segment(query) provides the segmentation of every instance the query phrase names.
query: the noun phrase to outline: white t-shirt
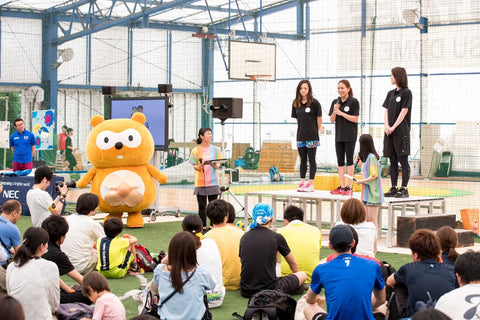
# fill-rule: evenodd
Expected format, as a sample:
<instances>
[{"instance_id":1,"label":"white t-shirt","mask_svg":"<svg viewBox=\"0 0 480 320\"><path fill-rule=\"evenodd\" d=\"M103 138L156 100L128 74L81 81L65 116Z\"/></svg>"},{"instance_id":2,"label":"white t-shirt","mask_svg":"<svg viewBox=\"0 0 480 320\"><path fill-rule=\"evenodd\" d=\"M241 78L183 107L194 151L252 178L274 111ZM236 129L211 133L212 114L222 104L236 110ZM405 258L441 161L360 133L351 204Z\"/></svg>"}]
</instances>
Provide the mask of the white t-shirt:
<instances>
[{"instance_id":1,"label":"white t-shirt","mask_svg":"<svg viewBox=\"0 0 480 320\"><path fill-rule=\"evenodd\" d=\"M219 250L215 240L207 238L201 240L202 245L197 250L197 261L200 266L207 266L212 276L216 283L216 287L212 290L207 290L207 295L209 307L212 308L219 307L223 303L223 299L225 295L225 287L223 286L222 267L222 262Z\"/></svg>"},{"instance_id":2,"label":"white t-shirt","mask_svg":"<svg viewBox=\"0 0 480 320\"><path fill-rule=\"evenodd\" d=\"M440 297L434 307L447 315L452 319L480 319L480 309L478 306L480 302L480 284L469 284L448 292ZM468 317L464 316L467 311L471 313Z\"/></svg>"},{"instance_id":3,"label":"white t-shirt","mask_svg":"<svg viewBox=\"0 0 480 320\"><path fill-rule=\"evenodd\" d=\"M37 188L32 188L27 192L26 196L26 200L30 212L32 223L34 227L41 227L42 222L52 214L49 209L53 202L52 198L48 192Z\"/></svg>"},{"instance_id":4,"label":"white t-shirt","mask_svg":"<svg viewBox=\"0 0 480 320\"><path fill-rule=\"evenodd\" d=\"M77 271L81 273L91 264L92 254L92 250L94 250L94 244L96 239L106 237L102 226L96 221L93 218L86 215L73 214L73 215L67 217L67 221L69 226L69 230L66 235L65 241L61 246L62 251L66 254Z\"/></svg>"},{"instance_id":5,"label":"white t-shirt","mask_svg":"<svg viewBox=\"0 0 480 320\"><path fill-rule=\"evenodd\" d=\"M377 230L373 222L366 222L366 221L355 225L351 225L357 232L359 238L355 254L363 255L367 255L375 258L375 253L374 249L377 236ZM342 221L339 221L335 225L346 224Z\"/></svg>"},{"instance_id":6,"label":"white t-shirt","mask_svg":"<svg viewBox=\"0 0 480 320\"><path fill-rule=\"evenodd\" d=\"M6 273L7 293L16 298L22 305L25 315L25 320L53 319L52 315L58 307L60 301L59 272L57 265L54 263L41 258L39 259L32 259L21 267L17 267L13 262L8 267Z\"/></svg>"}]
</instances>

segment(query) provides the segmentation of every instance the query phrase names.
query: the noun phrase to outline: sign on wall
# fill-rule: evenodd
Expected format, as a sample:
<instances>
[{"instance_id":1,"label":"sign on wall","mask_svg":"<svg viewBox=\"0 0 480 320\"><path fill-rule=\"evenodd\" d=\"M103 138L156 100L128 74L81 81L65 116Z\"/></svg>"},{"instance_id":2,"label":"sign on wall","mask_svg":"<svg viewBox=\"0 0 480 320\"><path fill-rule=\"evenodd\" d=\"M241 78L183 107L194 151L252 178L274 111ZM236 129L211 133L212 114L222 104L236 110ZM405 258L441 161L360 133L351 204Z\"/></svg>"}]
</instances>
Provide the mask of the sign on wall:
<instances>
[{"instance_id":1,"label":"sign on wall","mask_svg":"<svg viewBox=\"0 0 480 320\"><path fill-rule=\"evenodd\" d=\"M54 143L53 135L54 131L54 121L55 117L54 110L39 110L37 111L33 111L32 116L32 132L35 136L36 140L36 150L52 150Z\"/></svg>"}]
</instances>

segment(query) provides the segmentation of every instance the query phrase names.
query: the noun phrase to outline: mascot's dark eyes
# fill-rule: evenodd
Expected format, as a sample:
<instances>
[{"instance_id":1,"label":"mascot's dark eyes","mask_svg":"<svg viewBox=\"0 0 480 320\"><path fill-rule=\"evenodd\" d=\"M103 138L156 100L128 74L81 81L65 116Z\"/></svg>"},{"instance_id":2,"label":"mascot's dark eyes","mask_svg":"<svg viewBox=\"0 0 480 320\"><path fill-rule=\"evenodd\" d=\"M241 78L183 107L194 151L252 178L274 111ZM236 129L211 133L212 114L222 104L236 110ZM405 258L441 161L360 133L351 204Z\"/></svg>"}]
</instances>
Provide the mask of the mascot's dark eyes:
<instances>
[{"instance_id":1,"label":"mascot's dark eyes","mask_svg":"<svg viewBox=\"0 0 480 320\"><path fill-rule=\"evenodd\" d=\"M142 139L140 132L132 128L130 128L118 133L107 130L101 131L98 135L96 139L96 144L99 149L103 150L107 150L114 147L116 143L121 143L125 146L130 148L134 148L138 147L141 143Z\"/></svg>"}]
</instances>

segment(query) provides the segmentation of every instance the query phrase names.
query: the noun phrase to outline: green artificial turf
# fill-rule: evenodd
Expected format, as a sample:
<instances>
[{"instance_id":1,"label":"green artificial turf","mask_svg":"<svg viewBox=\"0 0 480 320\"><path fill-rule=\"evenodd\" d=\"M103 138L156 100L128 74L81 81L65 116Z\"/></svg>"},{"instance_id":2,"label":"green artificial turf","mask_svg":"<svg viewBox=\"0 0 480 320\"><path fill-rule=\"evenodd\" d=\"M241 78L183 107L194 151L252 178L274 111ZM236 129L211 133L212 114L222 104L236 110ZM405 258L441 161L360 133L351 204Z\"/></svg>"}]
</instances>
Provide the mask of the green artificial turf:
<instances>
[{"instance_id":1,"label":"green artificial turf","mask_svg":"<svg viewBox=\"0 0 480 320\"><path fill-rule=\"evenodd\" d=\"M148 248L153 254L157 254L162 250L167 251L169 242L173 235L181 231L181 221L175 222L157 223L145 224L144 228L134 229L124 229L124 233L128 233L138 238L140 244ZM235 319L232 315L233 311L243 315L247 305L248 299L242 297L238 291L227 291L223 304L220 308L212 309L211 311L214 319L224 320L231 319ZM141 288L139 279L135 276L127 274L123 279L108 279L112 293L120 297L124 295L128 291ZM379 253L377 255L378 259L387 261L397 269L402 265L411 261L410 255ZM122 301L127 311L127 320L137 315L139 303L130 297ZM22 216L17 224L22 234L27 228L31 226L31 220L29 216ZM322 247L321 254L322 259L333 252L327 247ZM153 273L149 272L144 274L145 278L149 281L153 278ZM63 278L67 284L74 284L70 278L64 276ZM298 299L300 296L293 296Z\"/></svg>"}]
</instances>

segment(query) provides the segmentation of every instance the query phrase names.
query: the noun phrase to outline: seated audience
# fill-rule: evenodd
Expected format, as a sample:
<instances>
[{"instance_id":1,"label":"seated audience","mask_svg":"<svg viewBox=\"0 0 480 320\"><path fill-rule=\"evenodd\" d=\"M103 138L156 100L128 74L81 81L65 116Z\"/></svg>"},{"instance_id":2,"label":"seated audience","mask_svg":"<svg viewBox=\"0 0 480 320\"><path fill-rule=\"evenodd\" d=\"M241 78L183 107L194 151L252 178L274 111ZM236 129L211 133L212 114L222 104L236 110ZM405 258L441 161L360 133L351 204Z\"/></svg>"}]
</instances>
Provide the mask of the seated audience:
<instances>
[{"instance_id":1,"label":"seated audience","mask_svg":"<svg viewBox=\"0 0 480 320\"><path fill-rule=\"evenodd\" d=\"M204 296L207 290L211 290L215 288L216 284L209 271L207 266L198 265L196 251L195 237L189 232L180 232L171 239L168 250L168 264L161 264L157 266L154 272L154 281L158 288L160 301L163 305L158 309L158 313L161 319L175 320L196 319L211 319L211 315L204 300ZM169 301L165 301L170 296Z\"/></svg>"},{"instance_id":2,"label":"seated audience","mask_svg":"<svg viewBox=\"0 0 480 320\"><path fill-rule=\"evenodd\" d=\"M441 311L453 319L480 319L480 308L478 308L480 300L480 252L475 252L470 250L457 257L455 264L454 269L460 287L445 294L439 298L435 306L435 308Z\"/></svg>"},{"instance_id":3,"label":"seated audience","mask_svg":"<svg viewBox=\"0 0 480 320\"><path fill-rule=\"evenodd\" d=\"M216 283L214 290L207 290L207 298L209 307L212 308L220 307L222 305L225 294L225 287L223 286L222 269L222 262L219 250L216 242L212 239L204 238L202 232L203 226L201 218L197 215L192 214L185 217L182 223L183 231L191 232L195 237L196 249L198 265L201 266L207 266Z\"/></svg>"},{"instance_id":4,"label":"seated audience","mask_svg":"<svg viewBox=\"0 0 480 320\"><path fill-rule=\"evenodd\" d=\"M6 284L6 272L7 262L21 245L21 237L19 229L15 224L20 220L22 210L20 202L16 200L7 200L2 207L2 213L0 217L0 238L2 241L0 250L4 251L7 256L5 261L0 264L0 292L7 293Z\"/></svg>"},{"instance_id":5,"label":"seated audience","mask_svg":"<svg viewBox=\"0 0 480 320\"><path fill-rule=\"evenodd\" d=\"M222 263L223 284L227 290L238 290L240 287L240 280L241 264L239 254L239 250L240 240L244 233L241 229L227 223L228 219L228 203L224 200L218 199L209 203L206 209L206 213L211 222L212 226L211 230L205 234L205 238L215 240L220 252Z\"/></svg>"},{"instance_id":6,"label":"seated audience","mask_svg":"<svg viewBox=\"0 0 480 320\"><path fill-rule=\"evenodd\" d=\"M46 230L38 227L30 227L25 231L22 244L18 249L14 257L13 262L8 265L6 276L8 294L17 299L22 305L26 320L49 319L53 319L53 315L59 304L60 299L59 280L59 272L57 266L53 262L43 259L42 256L48 249L48 234Z\"/></svg>"},{"instance_id":7,"label":"seated audience","mask_svg":"<svg viewBox=\"0 0 480 320\"><path fill-rule=\"evenodd\" d=\"M271 206L267 204L259 203L253 208L252 217L253 221L250 225L250 230L241 238L239 255L241 260L241 269L240 292L242 296L249 297L262 290L269 289L275 289L291 294L303 292L303 284L307 277L305 271L300 271L293 255L284 237L280 234L270 230L273 219L273 210ZM292 273L282 277L277 278L276 271L277 251L281 254L288 264Z\"/></svg>"},{"instance_id":8,"label":"seated audience","mask_svg":"<svg viewBox=\"0 0 480 320\"><path fill-rule=\"evenodd\" d=\"M83 280L82 289L83 294L93 301L95 305L92 320L126 320L126 311L120 299L110 292L109 284L106 278L95 270L86 274Z\"/></svg>"},{"instance_id":9,"label":"seated audience","mask_svg":"<svg viewBox=\"0 0 480 320\"><path fill-rule=\"evenodd\" d=\"M362 255L367 255L375 258L377 247L376 241L377 235L377 229L374 223L366 221L366 211L365 207L361 201L354 198L352 198L345 201L341 209L340 215L343 223L350 225L358 232L359 242L356 251L357 254Z\"/></svg>"},{"instance_id":10,"label":"seated audience","mask_svg":"<svg viewBox=\"0 0 480 320\"><path fill-rule=\"evenodd\" d=\"M82 284L83 276L75 269L66 255L62 251L60 247L64 240L69 227L68 224L64 218L60 216L56 216L52 215L42 222L42 228L46 230L49 236L48 251L41 258L54 262L58 268L60 276L65 275L66 274L80 285ZM70 287L60 278L60 303L64 303L81 302L87 304L91 304L91 301L83 295L80 288L76 290Z\"/></svg>"},{"instance_id":11,"label":"seated audience","mask_svg":"<svg viewBox=\"0 0 480 320\"><path fill-rule=\"evenodd\" d=\"M314 269L318 264L320 259L321 239L321 233L319 229L304 222L304 212L301 208L291 205L285 209L283 218L286 226L276 231L284 237L296 261L299 270L305 272L307 276L305 283L311 283L311 275ZM284 276L291 274L292 272L286 259L281 258L281 275Z\"/></svg>"},{"instance_id":12,"label":"seated audience","mask_svg":"<svg viewBox=\"0 0 480 320\"><path fill-rule=\"evenodd\" d=\"M104 231L101 225L92 218L99 204L99 200L98 196L92 193L85 193L80 195L77 201L76 208L77 213L67 217L67 221L69 225L69 229L64 242L61 247L62 251L66 254L77 271L82 274L86 274L90 271L95 270L98 258L97 251L94 246L96 239L105 237Z\"/></svg>"},{"instance_id":13,"label":"seated audience","mask_svg":"<svg viewBox=\"0 0 480 320\"><path fill-rule=\"evenodd\" d=\"M112 217L104 222L104 229L106 236L97 240L98 258L97 269L101 274L107 278L123 278L131 267L132 271L140 271L136 262L135 244L139 241L133 236L129 235L120 236L123 229L123 223L121 219L116 217Z\"/></svg>"},{"instance_id":14,"label":"seated audience","mask_svg":"<svg viewBox=\"0 0 480 320\"><path fill-rule=\"evenodd\" d=\"M316 267L312 275L312 280L306 296L306 304L304 310L305 317L309 320L331 319L340 320L362 319L369 320L376 319L372 311L385 303L385 285L379 265L374 261L351 255L351 248L354 244L353 234L348 225L338 225L330 230L329 241L329 246L334 252L337 257L329 262ZM329 313L323 308L323 300L318 296L324 288Z\"/></svg>"},{"instance_id":15,"label":"seated audience","mask_svg":"<svg viewBox=\"0 0 480 320\"><path fill-rule=\"evenodd\" d=\"M11 296L1 293L0 294L0 308L2 316L1 317L2 320L25 320L25 315L22 306L18 300Z\"/></svg>"},{"instance_id":16,"label":"seated audience","mask_svg":"<svg viewBox=\"0 0 480 320\"><path fill-rule=\"evenodd\" d=\"M454 264L459 254L455 249L458 244L458 238L457 234L454 229L448 226L443 226L437 230L435 234L439 240L442 252L442 261L451 271L455 276L454 269ZM456 289L459 286L458 281L456 281Z\"/></svg>"},{"instance_id":17,"label":"seated audience","mask_svg":"<svg viewBox=\"0 0 480 320\"><path fill-rule=\"evenodd\" d=\"M455 289L455 279L449 268L440 262L441 249L438 239L432 231L427 229L418 229L413 233L408 242L413 262L404 265L387 279L387 284L395 289L396 294L397 292L396 284L404 284L408 291L408 295L406 313L406 317L411 317L416 311L416 303L420 301L426 303L431 299L434 301L438 300L442 295ZM403 309L401 303L399 308Z\"/></svg>"}]
</instances>

